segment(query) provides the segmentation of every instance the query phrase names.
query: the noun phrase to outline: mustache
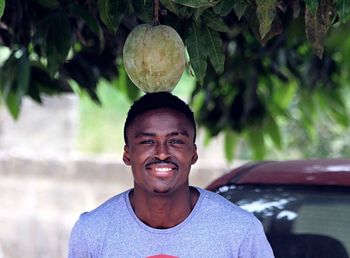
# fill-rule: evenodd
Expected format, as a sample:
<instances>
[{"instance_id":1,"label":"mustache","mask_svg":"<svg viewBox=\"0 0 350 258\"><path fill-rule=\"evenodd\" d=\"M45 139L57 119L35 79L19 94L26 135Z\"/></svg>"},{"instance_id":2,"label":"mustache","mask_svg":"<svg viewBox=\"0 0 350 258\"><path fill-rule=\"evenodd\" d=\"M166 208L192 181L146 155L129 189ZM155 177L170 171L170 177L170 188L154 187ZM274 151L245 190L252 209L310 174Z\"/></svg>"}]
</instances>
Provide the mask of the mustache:
<instances>
[{"instance_id":1,"label":"mustache","mask_svg":"<svg viewBox=\"0 0 350 258\"><path fill-rule=\"evenodd\" d=\"M177 163L173 162L174 161L160 160L152 160L150 161L147 163L146 162L146 167L157 164L171 164L175 166L177 169L178 167Z\"/></svg>"}]
</instances>

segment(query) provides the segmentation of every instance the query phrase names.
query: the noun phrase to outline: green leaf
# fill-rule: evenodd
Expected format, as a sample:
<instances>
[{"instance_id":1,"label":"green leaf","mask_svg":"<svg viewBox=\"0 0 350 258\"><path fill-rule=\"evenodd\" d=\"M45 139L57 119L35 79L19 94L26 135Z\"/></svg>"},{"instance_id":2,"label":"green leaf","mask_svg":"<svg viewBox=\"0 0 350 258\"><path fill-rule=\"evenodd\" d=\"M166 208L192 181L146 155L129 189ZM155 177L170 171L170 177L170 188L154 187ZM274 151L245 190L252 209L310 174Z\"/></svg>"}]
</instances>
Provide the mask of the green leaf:
<instances>
[{"instance_id":1,"label":"green leaf","mask_svg":"<svg viewBox=\"0 0 350 258\"><path fill-rule=\"evenodd\" d=\"M220 16L215 14L210 10L206 10L203 14L202 16L202 20L206 25L214 30L222 32L228 32L230 29L226 24L221 18Z\"/></svg>"},{"instance_id":2,"label":"green leaf","mask_svg":"<svg viewBox=\"0 0 350 258\"><path fill-rule=\"evenodd\" d=\"M305 0L305 3L307 8L310 13L311 11L311 14L315 15L316 13L317 8L319 4L319 0Z\"/></svg>"},{"instance_id":3,"label":"green leaf","mask_svg":"<svg viewBox=\"0 0 350 258\"><path fill-rule=\"evenodd\" d=\"M276 15L276 11L277 1L275 0L258 0L256 1L257 7L256 13L259 21L259 27L260 39L264 38L271 28L271 25Z\"/></svg>"},{"instance_id":4,"label":"green leaf","mask_svg":"<svg viewBox=\"0 0 350 258\"><path fill-rule=\"evenodd\" d=\"M253 152L253 159L256 160L262 160L264 157L266 152L265 148L265 144L263 134L261 130L252 130L247 133L247 141L249 145Z\"/></svg>"},{"instance_id":5,"label":"green leaf","mask_svg":"<svg viewBox=\"0 0 350 258\"><path fill-rule=\"evenodd\" d=\"M327 91L321 94L323 98L324 96L326 104L326 107L329 107L329 110L338 123L345 127L349 126L349 116L347 108L344 102L343 97L340 92L338 92L334 90L330 91Z\"/></svg>"},{"instance_id":6,"label":"green leaf","mask_svg":"<svg viewBox=\"0 0 350 258\"><path fill-rule=\"evenodd\" d=\"M15 58L13 53L12 53L1 68L0 72L0 95L5 101L10 93L10 92L13 87L13 81L15 81L16 77L16 66L17 62Z\"/></svg>"},{"instance_id":7,"label":"green leaf","mask_svg":"<svg viewBox=\"0 0 350 258\"><path fill-rule=\"evenodd\" d=\"M1 18L4 12L5 6L5 0L0 0L0 18Z\"/></svg>"},{"instance_id":8,"label":"green leaf","mask_svg":"<svg viewBox=\"0 0 350 258\"><path fill-rule=\"evenodd\" d=\"M178 5L173 2L174 1L168 0L160 0L161 4L170 11L177 15L178 15L178 9L179 9Z\"/></svg>"},{"instance_id":9,"label":"green leaf","mask_svg":"<svg viewBox=\"0 0 350 258\"><path fill-rule=\"evenodd\" d=\"M201 15L202 15L204 11L208 9L210 7L200 7L202 8L198 8L194 9L194 17L195 21L197 21Z\"/></svg>"},{"instance_id":10,"label":"green leaf","mask_svg":"<svg viewBox=\"0 0 350 258\"><path fill-rule=\"evenodd\" d=\"M1 70L1 74L0 78L1 82L0 88L2 97L5 101L10 112L13 118L17 119L19 113L22 97L26 94L29 85L30 75L30 64L27 51L24 49L16 49L10 56L5 63Z\"/></svg>"},{"instance_id":11,"label":"green leaf","mask_svg":"<svg viewBox=\"0 0 350 258\"><path fill-rule=\"evenodd\" d=\"M273 103L277 104L280 108L285 109L289 108L288 107L291 103L295 95L296 95L297 87L295 84L291 83L286 84L281 84L277 79L273 79L273 85L275 85L274 89L273 90Z\"/></svg>"},{"instance_id":12,"label":"green leaf","mask_svg":"<svg viewBox=\"0 0 350 258\"><path fill-rule=\"evenodd\" d=\"M211 142L212 140L212 136L210 131L207 127L206 130L204 132L204 137L203 142L204 146L208 146Z\"/></svg>"},{"instance_id":13,"label":"green leaf","mask_svg":"<svg viewBox=\"0 0 350 258\"><path fill-rule=\"evenodd\" d=\"M225 134L224 143L224 148L226 160L228 160L230 163L234 158L235 147L239 139L239 137L231 130L227 130Z\"/></svg>"},{"instance_id":14,"label":"green leaf","mask_svg":"<svg viewBox=\"0 0 350 258\"><path fill-rule=\"evenodd\" d=\"M244 0L238 0L236 1L235 1L234 5L234 9L235 13L240 21L241 18L244 14L248 5L246 1Z\"/></svg>"},{"instance_id":15,"label":"green leaf","mask_svg":"<svg viewBox=\"0 0 350 258\"><path fill-rule=\"evenodd\" d=\"M221 0L218 4L213 7L213 11L217 14L221 16L225 16L229 14L232 10L236 2L235 0Z\"/></svg>"},{"instance_id":16,"label":"green leaf","mask_svg":"<svg viewBox=\"0 0 350 258\"><path fill-rule=\"evenodd\" d=\"M116 32L122 18L127 7L127 2L122 0L98 0L98 7L101 19L103 22L111 32L115 33Z\"/></svg>"},{"instance_id":17,"label":"green leaf","mask_svg":"<svg viewBox=\"0 0 350 258\"><path fill-rule=\"evenodd\" d=\"M16 76L17 78L17 82L16 89L17 89L16 93L19 99L23 99L22 98L26 93L29 85L30 77L30 63L27 51L22 50L18 50L22 52L21 58L20 56L18 59Z\"/></svg>"},{"instance_id":18,"label":"green leaf","mask_svg":"<svg viewBox=\"0 0 350 258\"><path fill-rule=\"evenodd\" d=\"M336 6L337 12L339 15L340 21L344 23L350 18L350 0L337 0L336 2Z\"/></svg>"},{"instance_id":19,"label":"green leaf","mask_svg":"<svg viewBox=\"0 0 350 258\"><path fill-rule=\"evenodd\" d=\"M6 101L7 106L10 113L16 121L19 115L20 109L20 104L18 100L18 96L13 92L10 92L10 93L7 98Z\"/></svg>"},{"instance_id":20,"label":"green leaf","mask_svg":"<svg viewBox=\"0 0 350 258\"><path fill-rule=\"evenodd\" d=\"M265 128L266 132L272 140L276 147L280 149L282 148L281 134L279 128L279 127L276 122L272 115L268 115L266 118L265 123Z\"/></svg>"},{"instance_id":21,"label":"green leaf","mask_svg":"<svg viewBox=\"0 0 350 258\"><path fill-rule=\"evenodd\" d=\"M49 18L46 36L46 54L48 62L47 63L47 68L49 73L52 78L57 71L59 67L66 59L71 46L71 37L72 39L71 25L69 19L65 13L60 12L52 15Z\"/></svg>"},{"instance_id":22,"label":"green leaf","mask_svg":"<svg viewBox=\"0 0 350 258\"><path fill-rule=\"evenodd\" d=\"M140 95L141 92L137 86L131 81L129 77L126 73L125 69L123 65L119 65L118 68L118 72L119 74L117 79L113 84L113 85L117 86L118 90L119 90L128 96L129 100L134 101L138 99Z\"/></svg>"},{"instance_id":23,"label":"green leaf","mask_svg":"<svg viewBox=\"0 0 350 258\"><path fill-rule=\"evenodd\" d=\"M222 74L224 70L224 67L225 57L221 39L219 33L210 29L210 28L206 27L207 36L208 40L207 45L208 43L208 49L209 59L211 63L217 74Z\"/></svg>"},{"instance_id":24,"label":"green leaf","mask_svg":"<svg viewBox=\"0 0 350 258\"><path fill-rule=\"evenodd\" d=\"M195 9L184 6L183 6L179 8L178 12L178 16L181 18L186 19L192 16L194 12Z\"/></svg>"},{"instance_id":25,"label":"green leaf","mask_svg":"<svg viewBox=\"0 0 350 258\"><path fill-rule=\"evenodd\" d=\"M190 62L193 69L197 78L202 85L203 81L207 67L207 61L206 61L208 53L207 52L207 44L208 40L206 31L201 27L192 22L192 25L188 27L186 32L185 41L190 59Z\"/></svg>"},{"instance_id":26,"label":"green leaf","mask_svg":"<svg viewBox=\"0 0 350 258\"><path fill-rule=\"evenodd\" d=\"M132 3L134 10L138 18L139 18L144 22L148 23L152 21L153 19L153 1L151 0L133 0Z\"/></svg>"},{"instance_id":27,"label":"green leaf","mask_svg":"<svg viewBox=\"0 0 350 258\"><path fill-rule=\"evenodd\" d=\"M212 1L214 0L171 0L174 2L178 4L180 4L188 7L195 8L208 7L212 7L216 5L221 0Z\"/></svg>"}]
</instances>

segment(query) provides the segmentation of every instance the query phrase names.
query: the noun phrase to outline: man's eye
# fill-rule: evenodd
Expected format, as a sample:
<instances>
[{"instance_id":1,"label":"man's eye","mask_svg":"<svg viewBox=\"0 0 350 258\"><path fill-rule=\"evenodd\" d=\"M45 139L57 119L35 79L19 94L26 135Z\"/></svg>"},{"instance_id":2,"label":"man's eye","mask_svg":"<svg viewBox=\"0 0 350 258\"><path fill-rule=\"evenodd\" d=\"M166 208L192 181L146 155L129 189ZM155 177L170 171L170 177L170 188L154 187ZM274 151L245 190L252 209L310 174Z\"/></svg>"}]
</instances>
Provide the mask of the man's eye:
<instances>
[{"instance_id":1,"label":"man's eye","mask_svg":"<svg viewBox=\"0 0 350 258\"><path fill-rule=\"evenodd\" d=\"M179 139L174 139L170 140L170 143L173 144L182 144L185 142L183 140Z\"/></svg>"},{"instance_id":2,"label":"man's eye","mask_svg":"<svg viewBox=\"0 0 350 258\"><path fill-rule=\"evenodd\" d=\"M143 140L145 141L141 141L140 144L152 144L155 142L152 140Z\"/></svg>"}]
</instances>

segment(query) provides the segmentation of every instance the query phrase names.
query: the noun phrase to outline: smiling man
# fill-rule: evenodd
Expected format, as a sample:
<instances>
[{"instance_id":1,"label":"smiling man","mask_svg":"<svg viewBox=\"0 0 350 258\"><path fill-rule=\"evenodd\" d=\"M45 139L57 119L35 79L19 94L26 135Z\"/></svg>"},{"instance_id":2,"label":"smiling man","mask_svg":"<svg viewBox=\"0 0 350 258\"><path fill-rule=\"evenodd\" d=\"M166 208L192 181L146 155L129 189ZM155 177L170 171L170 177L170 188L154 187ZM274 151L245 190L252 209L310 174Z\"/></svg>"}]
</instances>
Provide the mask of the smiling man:
<instances>
[{"instance_id":1,"label":"smiling man","mask_svg":"<svg viewBox=\"0 0 350 258\"><path fill-rule=\"evenodd\" d=\"M133 188L110 199L92 211L82 214L72 230L69 246L69 258L103 257L108 258L121 257L125 258L132 257L176 257L187 258L192 257L211 258L215 257L252 258L269 258L274 257L270 246L266 239L260 222L251 214L241 209L217 194L195 187L189 186L189 175L192 165L197 161L196 132L196 127L192 111L184 102L170 93L160 92L145 95L135 102L129 111L124 128L124 136L125 144L123 158L124 163L131 167L135 183Z\"/></svg>"}]
</instances>

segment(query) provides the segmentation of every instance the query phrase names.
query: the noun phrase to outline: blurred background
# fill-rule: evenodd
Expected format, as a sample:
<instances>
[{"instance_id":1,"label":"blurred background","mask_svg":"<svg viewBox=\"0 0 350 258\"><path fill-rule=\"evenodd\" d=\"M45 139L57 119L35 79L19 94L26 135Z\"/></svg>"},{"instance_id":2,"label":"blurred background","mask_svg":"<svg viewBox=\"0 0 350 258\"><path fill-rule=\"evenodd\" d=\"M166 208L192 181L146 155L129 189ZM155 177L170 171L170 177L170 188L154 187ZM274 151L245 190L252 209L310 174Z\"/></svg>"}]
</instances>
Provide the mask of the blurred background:
<instances>
[{"instance_id":1,"label":"blurred background","mask_svg":"<svg viewBox=\"0 0 350 258\"><path fill-rule=\"evenodd\" d=\"M26 258L65 257L70 230L81 213L92 209L108 198L130 188L133 184L130 169L122 163L123 138L122 133L125 117L130 106L141 94L125 73L122 60L122 49L127 36L137 24L154 22L154 12L159 12L160 23L174 27L185 43L188 56L188 66L173 93L191 105L198 124L198 139L199 161L194 165L190 178L191 184L203 187L232 168L252 160L276 160L350 157L350 2L341 0L333 1L326 0L314 1L295 0L275 1L255 1L137 0L133 1L93 0L68 1L64 0L0 0L0 258Z\"/></svg>"},{"instance_id":2,"label":"blurred background","mask_svg":"<svg viewBox=\"0 0 350 258\"><path fill-rule=\"evenodd\" d=\"M27 98L23 100L21 117L15 121L4 106L0 107L0 228L0 258L31 257L66 257L69 234L74 223L82 212L91 210L112 196L132 187L133 183L130 168L125 166L122 161L123 141L123 125L131 101L106 82L101 82L97 90L102 104L97 106L87 95L66 94L61 96L45 98L41 106ZM228 170L231 165L239 165L244 161L227 162L224 157L221 137L214 140L204 148L203 137L200 133L198 137L199 160L192 170L191 177L191 184L204 187L211 181ZM186 91L193 86L193 78L188 78L181 81L174 93L187 101Z\"/></svg>"},{"instance_id":3,"label":"blurred background","mask_svg":"<svg viewBox=\"0 0 350 258\"><path fill-rule=\"evenodd\" d=\"M65 94L61 96L45 98L41 106L27 98L23 101L21 117L15 122L5 107L0 107L0 198L1 202L0 217L0 257L12 258L19 257L65 257L70 230L80 213L90 210L114 195L130 188L133 183L130 169L123 164L122 159L123 142L122 131L127 111L131 104L130 100L107 82L101 82L98 87L98 95L101 100L101 105L97 105L86 95ZM202 129L199 129L198 143L199 159L193 168L190 179L192 184L203 187L207 186L210 182L230 169L249 161L249 149L243 141L234 159L230 161L224 155L224 136L220 135L208 143ZM323 131L317 144L307 146L301 142L292 144L290 148L278 150L271 147L265 158L274 160L297 159L307 157L345 157L349 151L349 129L340 127L328 127L326 121L321 121L317 130ZM187 101L195 80L186 73L173 93ZM296 129L287 124L282 130L302 135L301 129Z\"/></svg>"}]
</instances>

